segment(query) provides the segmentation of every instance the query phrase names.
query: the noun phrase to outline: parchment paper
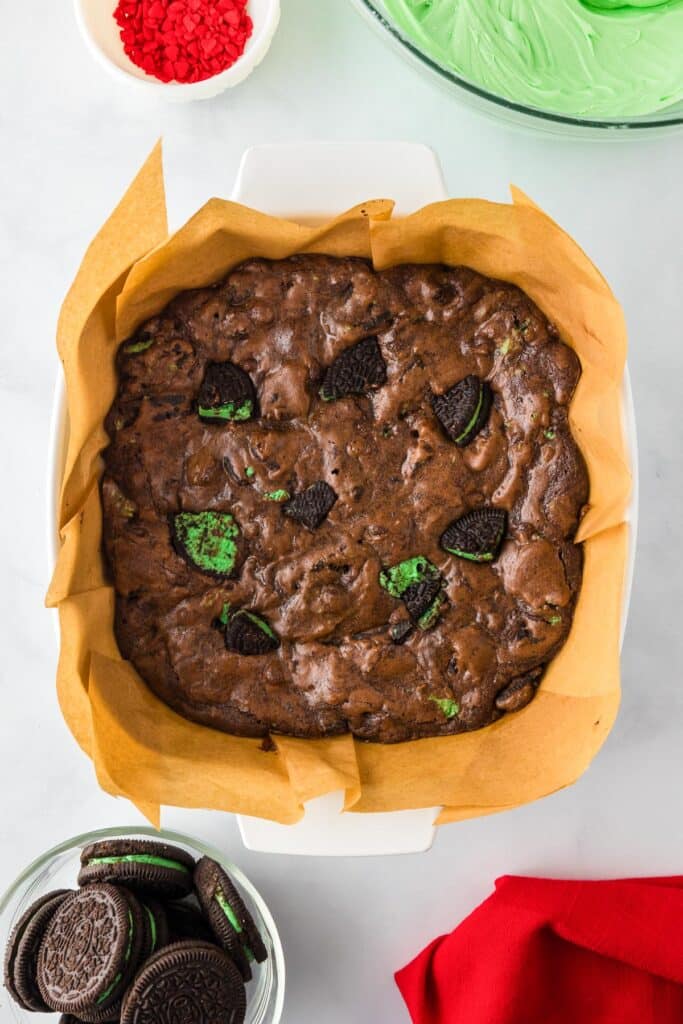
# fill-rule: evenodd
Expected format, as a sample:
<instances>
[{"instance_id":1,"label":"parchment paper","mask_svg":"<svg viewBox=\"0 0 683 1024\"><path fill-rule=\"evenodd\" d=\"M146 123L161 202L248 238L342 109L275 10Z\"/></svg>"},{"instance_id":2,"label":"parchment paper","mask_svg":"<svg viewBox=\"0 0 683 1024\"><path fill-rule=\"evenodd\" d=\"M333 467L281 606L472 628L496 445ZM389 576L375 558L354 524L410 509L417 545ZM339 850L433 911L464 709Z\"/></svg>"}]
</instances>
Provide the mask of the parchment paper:
<instances>
[{"instance_id":1,"label":"parchment paper","mask_svg":"<svg viewBox=\"0 0 683 1024\"><path fill-rule=\"evenodd\" d=\"M59 609L62 642L57 682L61 709L72 733L94 763L98 781L107 792L129 798L157 825L162 805L224 809L292 824L302 816L304 801L343 788L346 810L366 812L443 805L440 823L514 807L573 783L584 771L610 731L619 704L619 641L628 529L624 521L631 483L622 422L622 383L627 339L621 309L601 275L578 246L516 188L511 206L464 199L438 203L404 219L392 218L391 200L371 200L317 229L286 222L226 201L211 199L175 236L167 237L161 150L157 147L88 251L59 318L58 346L66 377L70 430L59 517L61 549L47 601ZM102 423L116 391L114 356L119 343L181 290L211 284L247 257L281 258L299 252L365 256L379 268L405 262L459 263L520 285L554 323L582 360L583 373L571 410L572 428L589 467L590 506L579 530L585 553L584 581L568 642L547 671L539 693L527 708L475 733L385 746L361 743L348 736L313 741L274 736L276 750L265 752L260 741L230 736L184 720L158 700L119 653L113 633L114 596L101 555L100 455L108 440Z\"/></svg>"}]
</instances>

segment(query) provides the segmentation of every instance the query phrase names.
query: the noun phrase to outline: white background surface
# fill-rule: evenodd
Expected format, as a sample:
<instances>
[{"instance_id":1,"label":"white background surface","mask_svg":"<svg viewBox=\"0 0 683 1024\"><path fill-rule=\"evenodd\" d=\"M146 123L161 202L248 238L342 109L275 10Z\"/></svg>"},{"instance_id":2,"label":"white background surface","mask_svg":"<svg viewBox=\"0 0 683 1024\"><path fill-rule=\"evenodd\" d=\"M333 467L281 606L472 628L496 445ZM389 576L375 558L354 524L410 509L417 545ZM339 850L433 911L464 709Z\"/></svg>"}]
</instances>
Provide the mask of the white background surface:
<instances>
[{"instance_id":1,"label":"white background surface","mask_svg":"<svg viewBox=\"0 0 683 1024\"><path fill-rule=\"evenodd\" d=\"M58 308L85 248L159 135L195 153L198 182L228 195L242 151L251 144L284 140L397 138L426 142L439 152L451 193L504 199L509 180L524 188L579 240L602 269L627 309L642 462L641 534L631 619L624 650L622 710L617 725L591 770L574 788L516 812L445 828L429 854L388 860L318 861L250 854L241 849L234 818L214 815L170 815L165 823L190 829L225 849L263 890L281 929L290 972L285 1024L399 1024L407 1019L391 974L437 933L451 928L488 893L496 874L514 872L590 876L680 872L683 868L683 818L681 803L683 710L681 610L683 606L682 424L683 344L681 285L683 263L682 136L631 145L579 143L523 134L480 120L386 49L342 0L285 0L282 26L266 61L242 87L207 104L178 108L143 103L104 76L82 47L67 3L16 3L0 0L3 22L0 69L0 439L0 637L2 688L0 726L0 887L49 845L81 830L139 820L132 808L99 793L90 768L61 721L54 693L56 648L51 614L41 609L46 579L44 497L49 411L57 364L53 340Z\"/></svg>"}]
</instances>

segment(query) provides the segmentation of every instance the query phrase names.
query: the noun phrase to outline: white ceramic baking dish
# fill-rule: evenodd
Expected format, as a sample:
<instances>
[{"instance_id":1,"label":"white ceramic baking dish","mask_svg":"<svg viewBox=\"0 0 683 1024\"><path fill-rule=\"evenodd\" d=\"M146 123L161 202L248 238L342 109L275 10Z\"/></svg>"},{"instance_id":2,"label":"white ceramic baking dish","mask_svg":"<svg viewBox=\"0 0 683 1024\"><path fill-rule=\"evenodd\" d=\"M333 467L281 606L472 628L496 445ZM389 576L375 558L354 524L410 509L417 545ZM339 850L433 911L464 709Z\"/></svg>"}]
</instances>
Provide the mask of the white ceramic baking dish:
<instances>
[{"instance_id":1,"label":"white ceramic baking dish","mask_svg":"<svg viewBox=\"0 0 683 1024\"><path fill-rule=\"evenodd\" d=\"M232 195L232 199L268 213L305 223L321 222L369 198L394 198L397 214L407 214L431 202L449 198L437 156L428 147L410 143L362 143L305 143L257 146L244 154ZM340 791L307 803L305 817L296 825L286 826L253 817L237 816L245 847L262 852L313 855L372 855L423 852L431 847L435 834L434 821L440 808L369 814L342 814L343 795ZM53 568L59 547L57 512L68 434L68 420L61 374L55 392L48 476L49 567ZM622 639L628 617L636 546L638 505L638 469L636 427L628 367L625 373L623 412L633 480L633 490L628 516L630 539L622 622ZM166 150L167 198L171 228L179 225L192 210L198 207L209 192L189 197L182 153ZM188 827L190 812L173 812L173 825ZM207 183L194 182L197 188Z\"/></svg>"}]
</instances>

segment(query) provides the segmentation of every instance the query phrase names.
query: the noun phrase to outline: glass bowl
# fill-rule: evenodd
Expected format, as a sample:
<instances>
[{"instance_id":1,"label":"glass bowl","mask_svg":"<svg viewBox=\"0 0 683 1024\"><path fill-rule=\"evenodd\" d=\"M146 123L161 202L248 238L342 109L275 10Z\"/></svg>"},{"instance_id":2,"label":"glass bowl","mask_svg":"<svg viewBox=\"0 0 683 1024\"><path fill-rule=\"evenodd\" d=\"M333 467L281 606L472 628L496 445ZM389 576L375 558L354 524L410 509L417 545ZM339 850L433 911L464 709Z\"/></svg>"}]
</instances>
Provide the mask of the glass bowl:
<instances>
[{"instance_id":1,"label":"glass bowl","mask_svg":"<svg viewBox=\"0 0 683 1024\"><path fill-rule=\"evenodd\" d=\"M382 0L351 0L352 5L379 34L408 60L439 80L447 88L480 112L518 126L525 126L552 133L577 137L627 138L637 136L648 137L683 128L683 101L649 115L642 115L626 118L600 119L562 114L523 105L492 93L461 77L426 54L415 41L400 28Z\"/></svg>"},{"instance_id":2,"label":"glass bowl","mask_svg":"<svg viewBox=\"0 0 683 1024\"><path fill-rule=\"evenodd\" d=\"M262 897L245 875L221 853L200 841L181 834L144 828L116 828L89 833L67 841L47 852L27 868L0 900L0 953L3 957L9 936L17 920L33 902L49 891L75 888L82 848L95 841L124 838L141 838L167 842L185 849L195 857L209 856L223 865L236 885L260 932L268 952L268 958L263 964L253 964L254 977L247 987L247 1013L244 1024L278 1024L283 1013L285 985L285 966L282 946L274 920ZM27 1013L13 1002L3 987L0 991L0 1019L3 1023L57 1021L57 1015Z\"/></svg>"}]
</instances>

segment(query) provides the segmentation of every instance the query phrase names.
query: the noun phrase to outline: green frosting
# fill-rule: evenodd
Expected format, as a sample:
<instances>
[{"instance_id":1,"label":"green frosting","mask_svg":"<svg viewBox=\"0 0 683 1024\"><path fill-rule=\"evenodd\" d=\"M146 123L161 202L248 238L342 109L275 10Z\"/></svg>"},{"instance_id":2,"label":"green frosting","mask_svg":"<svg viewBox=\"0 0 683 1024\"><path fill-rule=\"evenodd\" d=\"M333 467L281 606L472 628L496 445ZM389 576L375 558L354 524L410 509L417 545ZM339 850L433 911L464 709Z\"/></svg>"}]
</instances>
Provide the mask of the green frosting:
<instances>
[{"instance_id":1,"label":"green frosting","mask_svg":"<svg viewBox=\"0 0 683 1024\"><path fill-rule=\"evenodd\" d=\"M269 492L264 495L267 500L277 502L281 502L289 500L290 496L289 492L284 489L280 489L270 492Z\"/></svg>"},{"instance_id":2,"label":"green frosting","mask_svg":"<svg viewBox=\"0 0 683 1024\"><path fill-rule=\"evenodd\" d=\"M246 399L237 407L235 402L231 402L215 407L198 406L198 411L201 418L206 419L216 419L230 421L245 421L250 419L253 414L253 403L251 399Z\"/></svg>"},{"instance_id":3,"label":"green frosting","mask_svg":"<svg viewBox=\"0 0 683 1024\"><path fill-rule=\"evenodd\" d=\"M177 538L185 550L190 560L202 570L222 575L228 575L233 571L237 556L237 548L236 539L239 535L240 531L231 514L211 511L197 513L181 513L175 516L174 524Z\"/></svg>"},{"instance_id":4,"label":"green frosting","mask_svg":"<svg viewBox=\"0 0 683 1024\"><path fill-rule=\"evenodd\" d=\"M405 592L411 585L422 582L427 579L439 577L439 571L425 556L415 556L400 563L386 570L382 570L379 575L380 585L394 597L400 599ZM430 609L425 615L430 614Z\"/></svg>"},{"instance_id":5,"label":"green frosting","mask_svg":"<svg viewBox=\"0 0 683 1024\"><path fill-rule=\"evenodd\" d=\"M165 868L168 868L186 873L189 873L189 869L184 865L179 862L166 858L145 854L132 854L130 855L104 857L97 857L88 861L88 865L106 864L110 865L126 863L152 865Z\"/></svg>"},{"instance_id":6,"label":"green frosting","mask_svg":"<svg viewBox=\"0 0 683 1024\"><path fill-rule=\"evenodd\" d=\"M253 478L255 474L255 470L253 466L247 466L245 469L245 474L249 479Z\"/></svg>"},{"instance_id":7,"label":"green frosting","mask_svg":"<svg viewBox=\"0 0 683 1024\"><path fill-rule=\"evenodd\" d=\"M459 704L452 698L438 698L431 695L428 699L433 702L438 706L445 716L449 720L457 716L460 710Z\"/></svg>"},{"instance_id":8,"label":"green frosting","mask_svg":"<svg viewBox=\"0 0 683 1024\"><path fill-rule=\"evenodd\" d=\"M220 889L215 892L215 898L223 911L230 924L237 934L241 936L243 932L243 928L229 903ZM249 946L242 939L242 946L245 953L250 961L255 961L255 956Z\"/></svg>"},{"instance_id":9,"label":"green frosting","mask_svg":"<svg viewBox=\"0 0 683 1024\"><path fill-rule=\"evenodd\" d=\"M129 910L128 915L128 922L129 926L128 933L128 941L124 961L124 966L128 964L131 956L134 933L134 923L132 914ZM111 985L101 995L96 1002L98 1006L104 1003L115 991L123 979L123 971L116 975Z\"/></svg>"},{"instance_id":10,"label":"green frosting","mask_svg":"<svg viewBox=\"0 0 683 1024\"><path fill-rule=\"evenodd\" d=\"M612 118L649 114L683 100L683 0L491 0L384 0L399 27L432 59L478 87L521 104L565 114Z\"/></svg>"}]
</instances>

